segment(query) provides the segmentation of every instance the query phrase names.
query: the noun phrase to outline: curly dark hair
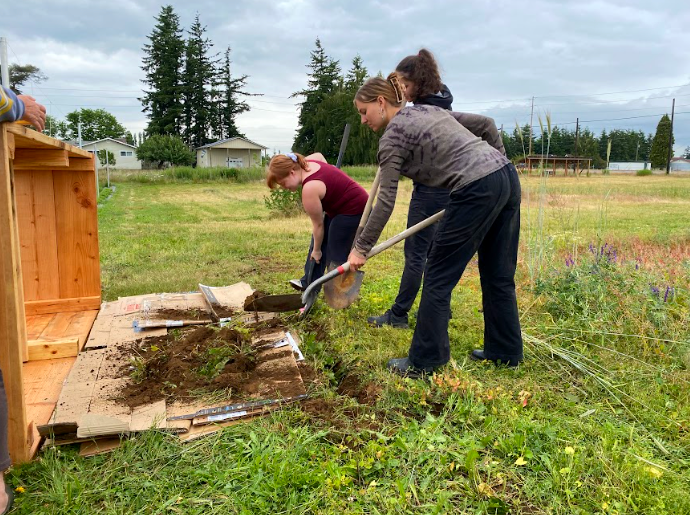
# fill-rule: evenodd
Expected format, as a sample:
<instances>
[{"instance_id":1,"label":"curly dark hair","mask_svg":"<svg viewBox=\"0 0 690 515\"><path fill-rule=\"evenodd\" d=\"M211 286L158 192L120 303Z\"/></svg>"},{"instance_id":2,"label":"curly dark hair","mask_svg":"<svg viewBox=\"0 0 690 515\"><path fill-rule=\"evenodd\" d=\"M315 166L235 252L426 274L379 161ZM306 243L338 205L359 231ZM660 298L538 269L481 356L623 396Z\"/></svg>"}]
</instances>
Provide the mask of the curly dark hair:
<instances>
[{"instance_id":1,"label":"curly dark hair","mask_svg":"<svg viewBox=\"0 0 690 515\"><path fill-rule=\"evenodd\" d=\"M425 49L420 49L417 55L406 56L396 67L396 72L415 84L413 101L419 98L437 93L441 90L443 86L436 61L432 53Z\"/></svg>"}]
</instances>

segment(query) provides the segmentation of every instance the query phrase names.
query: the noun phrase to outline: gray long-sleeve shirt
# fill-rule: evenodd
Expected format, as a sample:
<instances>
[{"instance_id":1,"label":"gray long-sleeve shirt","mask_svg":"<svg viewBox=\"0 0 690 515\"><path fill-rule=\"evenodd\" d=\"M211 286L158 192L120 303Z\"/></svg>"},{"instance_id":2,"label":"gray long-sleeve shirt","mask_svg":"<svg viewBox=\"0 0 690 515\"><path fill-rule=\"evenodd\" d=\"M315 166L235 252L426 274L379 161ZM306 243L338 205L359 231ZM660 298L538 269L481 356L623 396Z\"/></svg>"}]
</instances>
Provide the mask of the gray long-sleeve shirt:
<instances>
[{"instance_id":1,"label":"gray long-sleeve shirt","mask_svg":"<svg viewBox=\"0 0 690 515\"><path fill-rule=\"evenodd\" d=\"M388 124L379 142L378 160L380 168L380 185L377 200L363 231L354 246L357 251L366 255L376 243L394 208L400 174L428 186L456 190L490 174L508 164L501 138L492 119L478 115L451 112L434 106L418 105L401 109Z\"/></svg>"}]
</instances>

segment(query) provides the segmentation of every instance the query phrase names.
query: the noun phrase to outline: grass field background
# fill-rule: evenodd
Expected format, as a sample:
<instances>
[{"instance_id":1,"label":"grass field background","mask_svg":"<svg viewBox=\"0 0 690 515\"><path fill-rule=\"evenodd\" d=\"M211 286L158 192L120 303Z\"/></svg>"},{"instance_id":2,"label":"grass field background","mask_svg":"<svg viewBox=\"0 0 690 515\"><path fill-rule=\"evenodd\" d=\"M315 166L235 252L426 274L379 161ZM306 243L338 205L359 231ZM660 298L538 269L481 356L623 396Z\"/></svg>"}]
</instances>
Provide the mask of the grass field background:
<instances>
[{"instance_id":1,"label":"grass field background","mask_svg":"<svg viewBox=\"0 0 690 515\"><path fill-rule=\"evenodd\" d=\"M45 449L34 463L12 470L9 483L24 488L17 501L17 513L555 513L690 513L689 479L690 363L690 177L596 175L589 177L523 177L522 232L517 281L527 360L516 371L468 361L468 352L482 346L481 292L475 258L453 293L450 329L452 362L429 381L410 381L391 376L385 369L386 359L406 355L413 330L367 328L366 316L382 314L395 299L403 264L402 244L372 259L364 268L366 274L358 303L345 310L333 311L320 301L308 322L285 318L303 336L305 356L318 374L310 395L330 403L333 421L318 418L295 407L184 446L155 431L130 440L112 454L83 459L71 448ZM284 218L267 209L264 199L269 192L256 175L237 177L112 174L115 190L98 211L104 299L152 292L196 291L198 283L220 286L243 280L268 293L288 293L287 279L299 277L311 234L307 215ZM380 390L378 401L364 404L337 393L338 380L348 372ZM381 238L390 237L404 229L412 182L402 180L395 211ZM373 177L373 168L348 170L367 190Z\"/></svg>"}]
</instances>

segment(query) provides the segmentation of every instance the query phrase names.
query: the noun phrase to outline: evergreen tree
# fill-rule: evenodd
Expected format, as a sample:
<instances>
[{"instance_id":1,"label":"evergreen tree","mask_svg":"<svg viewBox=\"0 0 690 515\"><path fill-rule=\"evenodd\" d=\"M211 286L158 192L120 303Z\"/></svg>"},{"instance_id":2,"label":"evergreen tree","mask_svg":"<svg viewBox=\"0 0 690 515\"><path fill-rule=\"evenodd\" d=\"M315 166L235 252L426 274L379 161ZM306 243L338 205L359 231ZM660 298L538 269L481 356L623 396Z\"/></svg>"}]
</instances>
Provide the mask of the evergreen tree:
<instances>
[{"instance_id":1,"label":"evergreen tree","mask_svg":"<svg viewBox=\"0 0 690 515\"><path fill-rule=\"evenodd\" d=\"M687 146L684 151L682 157L685 159L690 159L690 146Z\"/></svg>"},{"instance_id":2,"label":"evergreen tree","mask_svg":"<svg viewBox=\"0 0 690 515\"><path fill-rule=\"evenodd\" d=\"M168 5L162 8L152 33L148 37L150 42L142 48L145 53L142 68L146 75L144 82L148 89L140 100L149 119L147 134L180 134L182 110L181 85L183 58L185 45L182 36L178 15L174 13L172 6Z\"/></svg>"},{"instance_id":3,"label":"evergreen tree","mask_svg":"<svg viewBox=\"0 0 690 515\"><path fill-rule=\"evenodd\" d=\"M652 168L660 169L661 168L666 168L668 158L669 146L669 135L671 138L670 142L672 147L674 139L671 133L671 122L669 117L666 113L658 123L655 135L652 142L650 154L650 159Z\"/></svg>"},{"instance_id":4,"label":"evergreen tree","mask_svg":"<svg viewBox=\"0 0 690 515\"><path fill-rule=\"evenodd\" d=\"M352 61L352 66L347 73L345 80L345 89L353 94L361 87L368 76L368 72L363 63L361 56L358 53Z\"/></svg>"},{"instance_id":5,"label":"evergreen tree","mask_svg":"<svg viewBox=\"0 0 690 515\"><path fill-rule=\"evenodd\" d=\"M231 72L230 47L228 47L225 52L224 58L218 74L218 82L221 87L220 93L217 104L217 110L219 133L218 135L219 139L224 139L238 136L245 137L236 124L236 116L250 110L250 106L238 97L255 96L244 90L249 75L244 75L234 78Z\"/></svg>"},{"instance_id":6,"label":"evergreen tree","mask_svg":"<svg viewBox=\"0 0 690 515\"><path fill-rule=\"evenodd\" d=\"M202 146L210 141L210 134L211 124L214 113L214 101L212 89L215 83L216 75L216 54L208 55L213 45L211 41L205 37L206 28L201 25L198 13L190 29L186 47L185 69L183 75L184 125L183 140L194 149Z\"/></svg>"},{"instance_id":7,"label":"evergreen tree","mask_svg":"<svg viewBox=\"0 0 690 515\"><path fill-rule=\"evenodd\" d=\"M315 121L315 116L320 103L336 91L343 82L339 62L327 56L318 37L316 43L316 49L311 52L311 61L306 67L310 69L307 89L293 93L292 97L304 97L301 107L298 122L298 130L293 145L295 151L305 154L321 149L316 149L316 135L317 127Z\"/></svg>"}]
</instances>

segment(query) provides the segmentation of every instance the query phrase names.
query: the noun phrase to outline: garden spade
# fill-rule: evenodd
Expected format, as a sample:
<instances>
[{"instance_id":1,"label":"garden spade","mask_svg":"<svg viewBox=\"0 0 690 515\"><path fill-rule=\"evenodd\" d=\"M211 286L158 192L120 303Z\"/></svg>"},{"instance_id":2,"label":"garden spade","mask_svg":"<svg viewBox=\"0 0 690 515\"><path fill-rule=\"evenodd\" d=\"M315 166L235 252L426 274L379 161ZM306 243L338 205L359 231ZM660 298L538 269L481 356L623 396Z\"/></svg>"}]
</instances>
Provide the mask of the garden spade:
<instances>
[{"instance_id":1,"label":"garden spade","mask_svg":"<svg viewBox=\"0 0 690 515\"><path fill-rule=\"evenodd\" d=\"M440 220L446 211L443 210L411 227L391 238L373 248L367 255L368 259L386 250L401 241ZM329 272L319 279L313 282L302 294L302 300L305 306L302 316L306 315L313 305L318 294L318 286L328 282L337 277L346 274L350 269L349 261ZM354 279L350 282L346 281L342 283L342 287L332 291L334 297L338 297L334 302L341 308L347 307L357 298L362 281L361 282L361 275L359 280Z\"/></svg>"}]
</instances>

